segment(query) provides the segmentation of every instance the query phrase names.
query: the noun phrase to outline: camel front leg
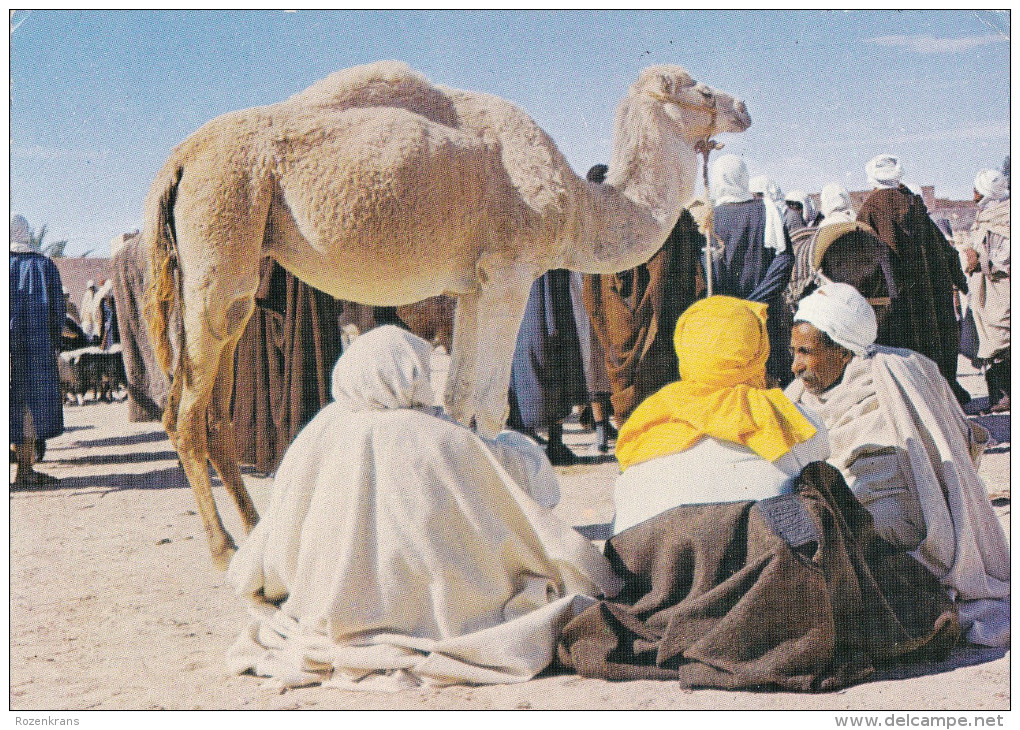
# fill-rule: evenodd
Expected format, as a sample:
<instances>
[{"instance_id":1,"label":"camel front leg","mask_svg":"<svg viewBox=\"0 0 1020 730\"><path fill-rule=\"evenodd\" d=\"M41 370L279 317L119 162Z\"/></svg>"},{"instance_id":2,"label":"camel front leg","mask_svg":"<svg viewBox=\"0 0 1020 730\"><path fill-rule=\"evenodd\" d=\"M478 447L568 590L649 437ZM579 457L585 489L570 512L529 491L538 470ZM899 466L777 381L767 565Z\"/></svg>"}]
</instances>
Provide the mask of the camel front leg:
<instances>
[{"instance_id":1,"label":"camel front leg","mask_svg":"<svg viewBox=\"0 0 1020 730\"><path fill-rule=\"evenodd\" d=\"M477 405L475 420L477 432L485 438L494 438L504 428L508 414L508 391L517 335L521 324L531 288L537 275L533 268L522 266L515 266L497 271L486 280L477 307L477 350L478 354L475 397Z\"/></svg>"},{"instance_id":2,"label":"camel front leg","mask_svg":"<svg viewBox=\"0 0 1020 730\"><path fill-rule=\"evenodd\" d=\"M477 313L479 297L478 293L458 295L454 318L454 323L450 365L445 388L444 401L447 412L453 419L465 425L470 425L470 421L476 410L475 385L477 354Z\"/></svg>"}]
</instances>

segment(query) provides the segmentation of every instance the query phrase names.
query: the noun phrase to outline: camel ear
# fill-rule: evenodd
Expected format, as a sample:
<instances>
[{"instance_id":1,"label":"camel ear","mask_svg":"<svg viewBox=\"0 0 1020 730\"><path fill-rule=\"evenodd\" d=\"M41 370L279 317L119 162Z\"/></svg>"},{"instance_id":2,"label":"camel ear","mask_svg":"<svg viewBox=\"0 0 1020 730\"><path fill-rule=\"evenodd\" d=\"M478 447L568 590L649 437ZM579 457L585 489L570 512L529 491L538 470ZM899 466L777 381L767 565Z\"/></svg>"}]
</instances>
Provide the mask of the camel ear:
<instances>
[{"instance_id":1,"label":"camel ear","mask_svg":"<svg viewBox=\"0 0 1020 730\"><path fill-rule=\"evenodd\" d=\"M656 66L643 69L635 86L638 91L648 93L654 96L670 98L678 96L682 90L692 87L696 82L685 70L678 66Z\"/></svg>"}]
</instances>

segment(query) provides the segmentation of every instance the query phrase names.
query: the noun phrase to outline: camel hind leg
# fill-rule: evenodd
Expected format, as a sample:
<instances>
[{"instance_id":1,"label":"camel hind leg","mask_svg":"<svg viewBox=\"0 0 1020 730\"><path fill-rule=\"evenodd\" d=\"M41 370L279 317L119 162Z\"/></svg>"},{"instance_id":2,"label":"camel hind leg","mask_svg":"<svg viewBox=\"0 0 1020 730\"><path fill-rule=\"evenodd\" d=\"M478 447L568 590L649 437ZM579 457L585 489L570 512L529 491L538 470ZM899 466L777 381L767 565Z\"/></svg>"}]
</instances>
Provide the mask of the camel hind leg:
<instances>
[{"instance_id":1,"label":"camel hind leg","mask_svg":"<svg viewBox=\"0 0 1020 730\"><path fill-rule=\"evenodd\" d=\"M239 511L246 534L250 532L260 519L243 481L238 461L236 438L231 417L231 405L234 377L234 362L237 344L243 330L243 324L238 332L232 336L221 353L218 374L215 380L207 421L208 452L210 460ZM248 320L254 307L252 300L244 321Z\"/></svg>"},{"instance_id":2,"label":"camel hind leg","mask_svg":"<svg viewBox=\"0 0 1020 730\"><path fill-rule=\"evenodd\" d=\"M186 475L194 493L199 513L206 531L214 566L225 571L237 547L226 530L218 513L213 495L208 463L215 456L214 465L224 479L224 483L238 502L247 530L257 519L240 476L229 418L229 394L232 387L232 372L227 384L227 397L223 396L224 385L216 386L226 361L232 365L233 350L252 310L252 301L250 297L235 302L224 312L210 311L209 300L186 308L188 319L186 350L188 367L184 368L176 426L176 446ZM217 319L225 322L224 332L218 336L208 324ZM224 400L228 408L226 422L220 417ZM214 393L219 403L213 408Z\"/></svg>"}]
</instances>

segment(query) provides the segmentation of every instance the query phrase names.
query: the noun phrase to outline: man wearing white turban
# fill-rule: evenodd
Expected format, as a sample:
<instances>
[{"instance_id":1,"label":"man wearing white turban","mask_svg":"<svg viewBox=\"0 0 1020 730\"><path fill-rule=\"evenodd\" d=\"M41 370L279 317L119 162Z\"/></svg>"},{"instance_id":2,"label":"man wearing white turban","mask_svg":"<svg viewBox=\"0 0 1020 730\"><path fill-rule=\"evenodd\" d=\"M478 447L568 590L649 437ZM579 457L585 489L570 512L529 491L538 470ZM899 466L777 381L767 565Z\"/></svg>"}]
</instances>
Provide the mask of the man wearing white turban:
<instances>
[{"instance_id":1,"label":"man wearing white turban","mask_svg":"<svg viewBox=\"0 0 1020 730\"><path fill-rule=\"evenodd\" d=\"M815 217L815 211L813 203L807 193L802 190L794 189L786 193L785 200L787 211L784 219L791 234L802 228L809 227L813 224Z\"/></svg>"},{"instance_id":2,"label":"man wearing white turban","mask_svg":"<svg viewBox=\"0 0 1020 730\"><path fill-rule=\"evenodd\" d=\"M875 188L897 188L904 173L903 168L898 157L890 154L880 154L869 161L866 166L866 172L869 183Z\"/></svg>"},{"instance_id":3,"label":"man wearing white turban","mask_svg":"<svg viewBox=\"0 0 1020 730\"><path fill-rule=\"evenodd\" d=\"M836 182L830 182L823 187L820 196L820 202L821 212L824 217L821 226L831 225L837 223L848 223L856 220L856 214L853 208L849 193L844 186Z\"/></svg>"},{"instance_id":4,"label":"man wearing white turban","mask_svg":"<svg viewBox=\"0 0 1020 730\"><path fill-rule=\"evenodd\" d=\"M781 215L785 215L786 211L785 197L782 190L777 183L766 175L759 175L749 179L749 190L757 197L763 197L772 200Z\"/></svg>"},{"instance_id":5,"label":"man wearing white turban","mask_svg":"<svg viewBox=\"0 0 1020 730\"><path fill-rule=\"evenodd\" d=\"M985 373L989 394L989 411L995 413L1009 412L1010 408L1011 380L1010 373L1010 196L1007 179L996 170L982 169L974 180L974 198L980 207L969 235L969 243L962 251L964 270L967 275L970 294L969 302L978 335L978 357L986 368Z\"/></svg>"},{"instance_id":6,"label":"man wearing white turban","mask_svg":"<svg viewBox=\"0 0 1020 730\"><path fill-rule=\"evenodd\" d=\"M959 346L959 329L954 304L954 287L965 293L969 289L956 252L930 217L922 199L901 182L903 168L898 158L891 155L879 155L867 164L867 174L876 188L863 203L857 217L858 221L869 226L888 247L891 272L895 286L888 313L888 327L884 328L881 344L912 349L934 360L960 402L966 403L970 396L956 381Z\"/></svg>"},{"instance_id":7,"label":"man wearing white turban","mask_svg":"<svg viewBox=\"0 0 1020 730\"><path fill-rule=\"evenodd\" d=\"M829 463L840 470L848 485L873 518L876 532L894 547L908 551L940 580L957 602L962 625L970 642L999 647L1009 643L1010 568L1007 541L976 466L989 437L984 429L968 420L932 361L912 351L873 345L877 330L876 316L864 297L848 284L830 283L800 301L791 336L793 370L798 379L785 390L791 401L821 416L829 432L831 447Z\"/></svg>"},{"instance_id":8,"label":"man wearing white turban","mask_svg":"<svg viewBox=\"0 0 1020 730\"><path fill-rule=\"evenodd\" d=\"M794 261L789 235L780 213L769 198L756 198L750 190L748 173L744 161L736 155L728 154L720 157L713 163L710 173L710 189L714 204L713 233L724 249L713 257L712 271L713 293L768 304L767 326L770 342L784 342L788 340L789 332L782 319L783 293L789 280ZM783 384L789 381L789 363L785 349L773 347L765 371L777 382Z\"/></svg>"}]
</instances>

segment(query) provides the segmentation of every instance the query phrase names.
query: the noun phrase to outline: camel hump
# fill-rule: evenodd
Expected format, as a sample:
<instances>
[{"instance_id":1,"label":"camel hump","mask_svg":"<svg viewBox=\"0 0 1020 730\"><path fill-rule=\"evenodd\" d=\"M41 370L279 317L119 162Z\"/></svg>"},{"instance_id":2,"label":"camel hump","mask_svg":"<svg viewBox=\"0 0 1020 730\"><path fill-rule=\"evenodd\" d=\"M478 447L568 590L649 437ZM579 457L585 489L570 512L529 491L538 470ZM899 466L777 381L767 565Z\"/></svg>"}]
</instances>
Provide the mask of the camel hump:
<instances>
[{"instance_id":1,"label":"camel hump","mask_svg":"<svg viewBox=\"0 0 1020 730\"><path fill-rule=\"evenodd\" d=\"M449 126L458 126L458 117L453 103L443 91L435 86L422 74L401 61L381 61L353 67L335 72L288 99L285 103L308 108L316 107L335 110L364 107L398 107L421 115L432 121Z\"/></svg>"}]
</instances>

